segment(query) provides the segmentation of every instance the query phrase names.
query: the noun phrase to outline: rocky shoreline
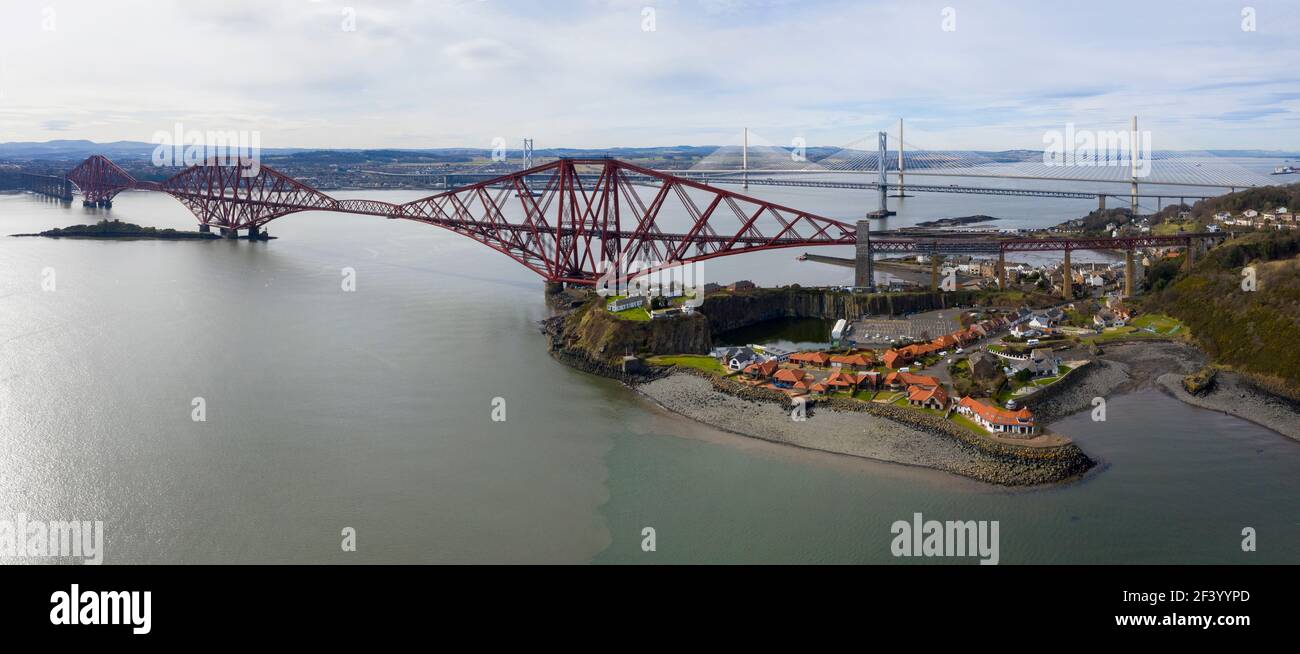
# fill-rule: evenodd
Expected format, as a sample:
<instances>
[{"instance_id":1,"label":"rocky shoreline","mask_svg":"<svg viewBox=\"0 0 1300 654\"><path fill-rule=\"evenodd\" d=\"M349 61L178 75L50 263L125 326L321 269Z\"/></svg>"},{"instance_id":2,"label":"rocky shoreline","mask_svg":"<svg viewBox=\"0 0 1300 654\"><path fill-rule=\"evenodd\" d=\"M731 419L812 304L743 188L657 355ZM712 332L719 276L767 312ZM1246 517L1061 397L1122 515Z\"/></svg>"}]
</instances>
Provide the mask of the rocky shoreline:
<instances>
[{"instance_id":1,"label":"rocky shoreline","mask_svg":"<svg viewBox=\"0 0 1300 654\"><path fill-rule=\"evenodd\" d=\"M1183 375L1175 373L1160 375L1155 381L1163 390L1184 402L1198 407L1231 415L1263 426L1294 440L1300 441L1300 407L1289 401L1259 389L1236 373L1224 371L1217 375L1213 388L1205 394L1195 395L1187 392L1181 383Z\"/></svg>"},{"instance_id":2,"label":"rocky shoreline","mask_svg":"<svg viewBox=\"0 0 1300 654\"><path fill-rule=\"evenodd\" d=\"M897 408L856 403L856 410L823 406L810 410L806 421L793 420L783 395L738 385L681 371L646 383L631 385L634 390L668 410L725 431L777 443L888 462L931 468L1003 486L1030 486L1055 483L1079 477L1095 464L1073 444L1061 447L1037 448L974 444L978 437L964 439L947 430L952 424L923 414L899 411L899 415L876 415L876 410L887 412Z\"/></svg>"},{"instance_id":3,"label":"rocky shoreline","mask_svg":"<svg viewBox=\"0 0 1300 654\"><path fill-rule=\"evenodd\" d=\"M548 338L548 350L558 361L581 370L617 380L667 410L727 432L798 447L944 471L993 484L1022 487L1057 483L1081 477L1097 464L1075 444L1034 447L985 438L937 416L886 405L838 399L822 400L801 422L791 418L791 400L780 392L749 386L696 370L645 366L640 358L625 356L618 362L605 355L625 349L605 325L579 308L542 321L540 329ZM1270 394L1229 373L1221 375L1221 384L1204 396L1192 396L1182 389L1181 378L1204 367L1206 356L1197 349L1185 343L1151 340L1109 345L1087 365L1028 402L1043 426L1094 406L1094 399L1146 388L1158 388L1187 403L1241 417L1300 441L1300 420L1295 405ZM679 334L653 335L651 341L680 352ZM655 327L642 322L640 329Z\"/></svg>"},{"instance_id":4,"label":"rocky shoreline","mask_svg":"<svg viewBox=\"0 0 1300 654\"><path fill-rule=\"evenodd\" d=\"M1194 395L1184 390L1182 378L1201 369L1206 363L1206 356L1193 346L1175 342L1146 341L1107 345L1102 355L1069 385L1042 402L1030 403L1042 423L1050 423L1077 412L1091 409L1094 398L1149 388L1160 390L1190 405L1231 415L1260 425L1295 440L1300 440L1300 406L1257 386L1234 372L1224 371L1217 375L1213 388L1205 394Z\"/></svg>"}]
</instances>

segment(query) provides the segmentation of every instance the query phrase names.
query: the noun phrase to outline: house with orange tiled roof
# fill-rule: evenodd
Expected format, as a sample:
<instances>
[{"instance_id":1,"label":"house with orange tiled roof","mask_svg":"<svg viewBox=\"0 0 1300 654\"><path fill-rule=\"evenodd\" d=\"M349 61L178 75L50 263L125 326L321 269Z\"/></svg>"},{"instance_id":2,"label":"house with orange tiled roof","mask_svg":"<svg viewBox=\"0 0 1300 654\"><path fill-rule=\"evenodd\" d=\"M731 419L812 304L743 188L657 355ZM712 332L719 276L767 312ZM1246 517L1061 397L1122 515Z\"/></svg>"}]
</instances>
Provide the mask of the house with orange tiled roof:
<instances>
[{"instance_id":1,"label":"house with orange tiled roof","mask_svg":"<svg viewBox=\"0 0 1300 654\"><path fill-rule=\"evenodd\" d=\"M783 368L776 371L772 377L773 385L779 388L800 388L799 385L803 384L802 388L808 387L804 383L804 378L806 373L800 370L787 368Z\"/></svg>"},{"instance_id":2,"label":"house with orange tiled roof","mask_svg":"<svg viewBox=\"0 0 1300 654\"><path fill-rule=\"evenodd\" d=\"M904 367L910 362L912 357L899 350L892 349L885 352L882 357L882 361L886 367L893 369Z\"/></svg>"},{"instance_id":3,"label":"house with orange tiled roof","mask_svg":"<svg viewBox=\"0 0 1300 654\"><path fill-rule=\"evenodd\" d=\"M790 355L789 360L794 363L819 367L824 367L829 364L831 357L824 352L801 352Z\"/></svg>"},{"instance_id":4,"label":"house with orange tiled roof","mask_svg":"<svg viewBox=\"0 0 1300 654\"><path fill-rule=\"evenodd\" d=\"M940 411L946 410L950 401L948 395L941 386L926 388L912 384L908 389L908 403L913 406L928 408Z\"/></svg>"},{"instance_id":5,"label":"house with orange tiled roof","mask_svg":"<svg viewBox=\"0 0 1300 654\"><path fill-rule=\"evenodd\" d=\"M998 434L1033 435L1037 430L1035 419L1031 411L1027 408L1022 408L1016 411L1006 410L980 402L970 397L964 397L957 403L957 411L980 425L989 432Z\"/></svg>"},{"instance_id":6,"label":"house with orange tiled roof","mask_svg":"<svg viewBox=\"0 0 1300 654\"><path fill-rule=\"evenodd\" d=\"M858 372L853 375L853 379L858 389L869 388L874 390L879 387L882 377L881 373L874 371L868 371L866 372Z\"/></svg>"},{"instance_id":7,"label":"house with orange tiled roof","mask_svg":"<svg viewBox=\"0 0 1300 654\"><path fill-rule=\"evenodd\" d=\"M933 343L941 349L951 349L959 344L958 336L955 334L947 334L934 339Z\"/></svg>"},{"instance_id":8,"label":"house with orange tiled roof","mask_svg":"<svg viewBox=\"0 0 1300 654\"><path fill-rule=\"evenodd\" d=\"M834 355L830 357L831 367L846 368L853 370L859 370L872 367L874 364L874 359L862 353L855 353L846 355Z\"/></svg>"},{"instance_id":9,"label":"house with orange tiled roof","mask_svg":"<svg viewBox=\"0 0 1300 654\"><path fill-rule=\"evenodd\" d=\"M742 374L746 377L752 379L766 379L771 377L777 372L779 365L776 359L772 359L759 363L751 363L742 370Z\"/></svg>"},{"instance_id":10,"label":"house with orange tiled roof","mask_svg":"<svg viewBox=\"0 0 1300 654\"><path fill-rule=\"evenodd\" d=\"M821 382L814 382L809 386L809 390L814 393L822 394L826 394L830 389L827 383Z\"/></svg>"},{"instance_id":11,"label":"house with orange tiled roof","mask_svg":"<svg viewBox=\"0 0 1300 654\"><path fill-rule=\"evenodd\" d=\"M904 388L910 386L920 386L928 388L938 387L941 385L938 379L930 376L906 372L891 372L885 377L884 384L895 389Z\"/></svg>"},{"instance_id":12,"label":"house with orange tiled roof","mask_svg":"<svg viewBox=\"0 0 1300 654\"><path fill-rule=\"evenodd\" d=\"M856 378L849 373L846 373L837 371L828 376L825 380L826 385L837 390L851 391L857 384Z\"/></svg>"}]
</instances>

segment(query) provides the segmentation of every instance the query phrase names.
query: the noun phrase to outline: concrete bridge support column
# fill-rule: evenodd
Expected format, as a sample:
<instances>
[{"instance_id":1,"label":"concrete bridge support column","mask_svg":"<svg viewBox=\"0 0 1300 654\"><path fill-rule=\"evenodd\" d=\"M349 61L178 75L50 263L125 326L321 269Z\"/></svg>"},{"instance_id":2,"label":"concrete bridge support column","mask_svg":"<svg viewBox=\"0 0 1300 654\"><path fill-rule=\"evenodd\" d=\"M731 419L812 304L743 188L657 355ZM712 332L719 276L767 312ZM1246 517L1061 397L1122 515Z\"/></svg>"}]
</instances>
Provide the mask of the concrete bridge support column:
<instances>
[{"instance_id":1,"label":"concrete bridge support column","mask_svg":"<svg viewBox=\"0 0 1300 654\"><path fill-rule=\"evenodd\" d=\"M260 240L259 229L255 226L248 229L248 236L249 240Z\"/></svg>"},{"instance_id":2,"label":"concrete bridge support column","mask_svg":"<svg viewBox=\"0 0 1300 654\"><path fill-rule=\"evenodd\" d=\"M874 292L874 274L870 236L870 222L866 220L858 220L856 228L856 242L854 287L867 290Z\"/></svg>"},{"instance_id":3,"label":"concrete bridge support column","mask_svg":"<svg viewBox=\"0 0 1300 654\"><path fill-rule=\"evenodd\" d=\"M1125 267L1125 284L1124 297L1134 297L1136 294L1135 286L1136 282L1135 255L1133 249L1126 250Z\"/></svg>"},{"instance_id":4,"label":"concrete bridge support column","mask_svg":"<svg viewBox=\"0 0 1300 654\"><path fill-rule=\"evenodd\" d=\"M237 238L237 230L224 227L220 228L221 236L228 239L233 239Z\"/></svg>"},{"instance_id":5,"label":"concrete bridge support column","mask_svg":"<svg viewBox=\"0 0 1300 654\"><path fill-rule=\"evenodd\" d=\"M1063 299L1068 300L1073 299L1071 260L1070 250L1067 248L1064 252L1063 277L1062 294Z\"/></svg>"},{"instance_id":6,"label":"concrete bridge support column","mask_svg":"<svg viewBox=\"0 0 1300 654\"><path fill-rule=\"evenodd\" d=\"M202 233L210 233L211 229L210 225L206 224L200 224L198 231Z\"/></svg>"},{"instance_id":7,"label":"concrete bridge support column","mask_svg":"<svg viewBox=\"0 0 1300 654\"><path fill-rule=\"evenodd\" d=\"M1190 271L1194 265L1197 246L1198 242L1193 239L1188 239L1184 264L1184 271Z\"/></svg>"}]
</instances>

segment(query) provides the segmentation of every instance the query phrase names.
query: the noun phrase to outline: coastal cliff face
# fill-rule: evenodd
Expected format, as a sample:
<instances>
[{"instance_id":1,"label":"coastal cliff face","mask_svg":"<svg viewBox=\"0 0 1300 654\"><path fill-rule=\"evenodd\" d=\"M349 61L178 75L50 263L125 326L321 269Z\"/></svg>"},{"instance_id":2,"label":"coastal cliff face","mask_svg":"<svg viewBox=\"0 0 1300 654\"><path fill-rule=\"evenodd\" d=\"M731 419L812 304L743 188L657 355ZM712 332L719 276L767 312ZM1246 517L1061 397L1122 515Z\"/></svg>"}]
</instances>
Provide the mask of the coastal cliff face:
<instances>
[{"instance_id":1,"label":"coastal cliff face","mask_svg":"<svg viewBox=\"0 0 1300 654\"><path fill-rule=\"evenodd\" d=\"M855 318L862 315L896 315L969 305L978 297L973 291L897 293L877 294L870 295L819 289L792 288L757 289L732 293L717 293L707 296L699 312L707 316L710 329L715 333L727 331L774 319L785 318L819 318L826 319Z\"/></svg>"},{"instance_id":2,"label":"coastal cliff face","mask_svg":"<svg viewBox=\"0 0 1300 654\"><path fill-rule=\"evenodd\" d=\"M567 361L575 357L588 360L599 369L582 368L603 374L607 370L618 371L614 376L622 377L621 362L624 356L631 355L641 357L665 354L707 354L713 346L708 320L699 314L677 316L669 319L640 321L624 320L610 314L601 308L602 298L590 299L580 307L565 315L552 318L544 322L543 331L551 337L550 349L554 353L563 353Z\"/></svg>"},{"instance_id":3,"label":"coastal cliff face","mask_svg":"<svg viewBox=\"0 0 1300 654\"><path fill-rule=\"evenodd\" d=\"M572 311L543 322L543 331L551 337L550 350L570 363L599 374L622 377L622 357L682 354L706 354L712 349L714 334L775 319L788 318L811 318L834 319L870 314L900 314L969 305L977 299L977 293L966 291L944 293L928 292L867 295L818 289L782 288L711 294L695 313L661 320L639 321L620 319L603 310L601 299L593 295Z\"/></svg>"}]
</instances>

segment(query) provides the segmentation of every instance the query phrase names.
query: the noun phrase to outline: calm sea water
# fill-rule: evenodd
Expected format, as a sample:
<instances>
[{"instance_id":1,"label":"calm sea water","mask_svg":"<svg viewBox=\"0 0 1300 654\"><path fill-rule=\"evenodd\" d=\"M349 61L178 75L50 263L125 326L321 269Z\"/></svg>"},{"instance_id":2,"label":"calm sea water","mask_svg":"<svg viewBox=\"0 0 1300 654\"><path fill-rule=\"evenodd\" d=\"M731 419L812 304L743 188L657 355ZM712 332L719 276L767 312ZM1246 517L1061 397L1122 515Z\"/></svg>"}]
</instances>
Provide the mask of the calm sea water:
<instances>
[{"instance_id":1,"label":"calm sea water","mask_svg":"<svg viewBox=\"0 0 1300 654\"><path fill-rule=\"evenodd\" d=\"M614 382L573 371L549 359L535 322L547 315L539 280L521 266L465 238L417 223L308 212L272 222L272 242L125 242L0 238L0 517L104 520L108 562L889 562L889 524L921 511L927 518L1001 520L1002 562L1300 562L1300 444L1241 420L1186 406L1154 391L1113 398L1105 424L1080 414L1057 425L1106 466L1082 483L1035 491L1007 491L935 472L784 448L715 431L657 409ZM1093 203L936 195L908 198L895 223L985 212L1025 226L1059 222L1092 209ZM710 260L710 277L772 283L845 283L851 270L793 261L794 250ZM90 211L17 195L0 195L0 233L13 234L91 221ZM121 195L110 215L147 226L191 228L190 214L166 195L135 193ZM855 220L874 200L849 193L755 188L752 193L833 217ZM1244 554L1238 546L1244 526L1259 531L1259 552ZM341 553L341 529L357 530L358 551ZM641 552L643 528L656 529L657 552ZM399 203L420 193L355 193ZM341 291L342 269L356 270L356 292ZM195 397L205 401L206 422L191 420ZM504 401L506 421L491 420L496 398Z\"/></svg>"}]
</instances>

